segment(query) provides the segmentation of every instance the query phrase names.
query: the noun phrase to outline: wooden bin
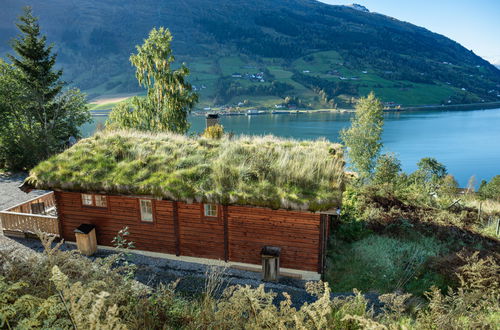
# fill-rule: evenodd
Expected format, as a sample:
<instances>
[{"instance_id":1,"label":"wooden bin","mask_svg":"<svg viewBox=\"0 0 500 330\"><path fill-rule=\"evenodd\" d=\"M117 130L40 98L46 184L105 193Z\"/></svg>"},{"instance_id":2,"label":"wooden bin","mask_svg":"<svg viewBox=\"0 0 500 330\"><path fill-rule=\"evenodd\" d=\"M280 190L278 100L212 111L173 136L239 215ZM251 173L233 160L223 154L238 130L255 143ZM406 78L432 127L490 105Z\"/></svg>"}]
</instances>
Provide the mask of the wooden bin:
<instances>
[{"instance_id":1,"label":"wooden bin","mask_svg":"<svg viewBox=\"0 0 500 330\"><path fill-rule=\"evenodd\" d=\"M76 242L79 252L85 255L90 256L94 254L97 250L97 243L95 230L95 226L90 224L82 224L77 228L75 230Z\"/></svg>"},{"instance_id":2,"label":"wooden bin","mask_svg":"<svg viewBox=\"0 0 500 330\"><path fill-rule=\"evenodd\" d=\"M261 251L262 263L262 276L264 281L278 281L279 277L279 273L280 265L279 267L281 248L277 247L269 246L264 246Z\"/></svg>"}]
</instances>

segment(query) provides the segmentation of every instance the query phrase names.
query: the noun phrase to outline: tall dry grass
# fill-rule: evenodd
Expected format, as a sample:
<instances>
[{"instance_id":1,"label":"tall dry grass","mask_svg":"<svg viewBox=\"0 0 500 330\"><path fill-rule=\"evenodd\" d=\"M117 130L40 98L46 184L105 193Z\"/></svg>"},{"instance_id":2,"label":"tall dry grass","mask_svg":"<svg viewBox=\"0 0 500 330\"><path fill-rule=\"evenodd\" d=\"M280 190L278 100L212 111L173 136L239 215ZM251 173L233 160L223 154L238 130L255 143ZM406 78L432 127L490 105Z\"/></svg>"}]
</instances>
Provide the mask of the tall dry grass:
<instances>
[{"instance_id":1,"label":"tall dry grass","mask_svg":"<svg viewBox=\"0 0 500 330\"><path fill-rule=\"evenodd\" d=\"M27 181L39 188L57 188L69 190L87 190L126 194L144 194L190 202L195 200L218 203L263 206L275 208L296 209L316 211L328 209L340 205L345 179L343 154L340 146L321 139L314 141L301 141L284 139L271 136L243 136L232 138L224 135L220 140L201 137L193 138L172 134L152 134L129 131L105 131L83 140L63 153L43 162L33 169Z\"/></svg>"}]
</instances>

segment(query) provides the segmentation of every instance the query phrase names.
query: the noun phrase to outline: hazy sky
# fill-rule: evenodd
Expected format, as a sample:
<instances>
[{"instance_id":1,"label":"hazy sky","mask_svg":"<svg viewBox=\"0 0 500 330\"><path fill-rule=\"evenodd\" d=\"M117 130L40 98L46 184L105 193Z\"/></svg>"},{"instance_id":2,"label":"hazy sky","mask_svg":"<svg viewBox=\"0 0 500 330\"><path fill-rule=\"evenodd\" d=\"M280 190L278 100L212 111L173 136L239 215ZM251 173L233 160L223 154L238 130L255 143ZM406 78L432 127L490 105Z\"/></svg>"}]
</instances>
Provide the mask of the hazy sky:
<instances>
[{"instance_id":1,"label":"hazy sky","mask_svg":"<svg viewBox=\"0 0 500 330\"><path fill-rule=\"evenodd\" d=\"M371 11L383 14L424 27L432 31L446 36L458 42L468 49L472 49L476 54L495 64L500 65L500 0L356 0L352 1L334 0L320 0L326 3L344 5L358 3L365 6Z\"/></svg>"}]
</instances>

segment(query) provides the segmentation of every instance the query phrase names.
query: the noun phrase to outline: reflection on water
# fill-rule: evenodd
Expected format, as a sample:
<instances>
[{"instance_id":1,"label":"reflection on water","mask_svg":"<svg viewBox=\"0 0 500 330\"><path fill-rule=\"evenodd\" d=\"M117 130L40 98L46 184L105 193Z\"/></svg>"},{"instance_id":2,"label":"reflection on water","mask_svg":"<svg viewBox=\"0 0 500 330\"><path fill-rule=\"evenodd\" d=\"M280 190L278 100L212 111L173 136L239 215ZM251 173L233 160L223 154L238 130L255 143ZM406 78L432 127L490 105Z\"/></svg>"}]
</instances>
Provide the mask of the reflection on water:
<instances>
[{"instance_id":1,"label":"reflection on water","mask_svg":"<svg viewBox=\"0 0 500 330\"><path fill-rule=\"evenodd\" d=\"M395 152L401 160L405 171L415 171L417 161L424 157L434 157L447 166L450 173L454 174L461 185L465 185L471 176L475 175L478 182L482 179L490 180L492 176L500 174L500 109L492 110L456 111L423 111L391 113L386 113L383 140L386 151ZM312 113L310 114L294 114L221 117L221 123L227 131L237 134L255 134L262 135L269 134L300 139L315 139L319 137L325 137L332 141L338 141L339 131L344 128L349 126L352 113ZM83 126L81 131L87 136L92 134L97 124L104 124L106 117L94 117L94 123ZM190 118L192 126L190 132L195 133L201 132L204 128L204 117L194 117Z\"/></svg>"}]
</instances>

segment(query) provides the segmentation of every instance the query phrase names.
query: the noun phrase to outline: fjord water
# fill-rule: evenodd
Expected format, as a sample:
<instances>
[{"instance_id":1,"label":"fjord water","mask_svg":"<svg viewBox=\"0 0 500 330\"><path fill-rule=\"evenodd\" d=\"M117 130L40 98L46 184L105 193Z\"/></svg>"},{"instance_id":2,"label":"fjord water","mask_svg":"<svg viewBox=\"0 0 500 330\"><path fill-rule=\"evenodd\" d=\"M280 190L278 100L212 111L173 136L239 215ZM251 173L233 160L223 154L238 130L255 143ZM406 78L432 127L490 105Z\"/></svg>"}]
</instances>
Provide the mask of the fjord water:
<instances>
[{"instance_id":1,"label":"fjord water","mask_svg":"<svg viewBox=\"0 0 500 330\"><path fill-rule=\"evenodd\" d=\"M500 174L500 109L486 110L456 111L420 111L385 113L385 121L383 137L384 152L393 152L397 154L406 172L414 171L419 160L424 157L434 157L447 166L449 173L454 175L462 187L466 185L470 177L474 175L478 183L483 179L489 180L494 176ZM323 136L332 141L338 141L340 129L349 126L352 113L328 113L262 115L246 116L223 116L220 120L226 131L238 134L252 134L263 135L268 134L299 139L315 139ZM192 125L191 131L195 133L202 132L205 126L205 117L193 116L190 119ZM89 135L94 131L96 123L103 123L106 117L95 117L95 124L83 126L84 135Z\"/></svg>"}]
</instances>

